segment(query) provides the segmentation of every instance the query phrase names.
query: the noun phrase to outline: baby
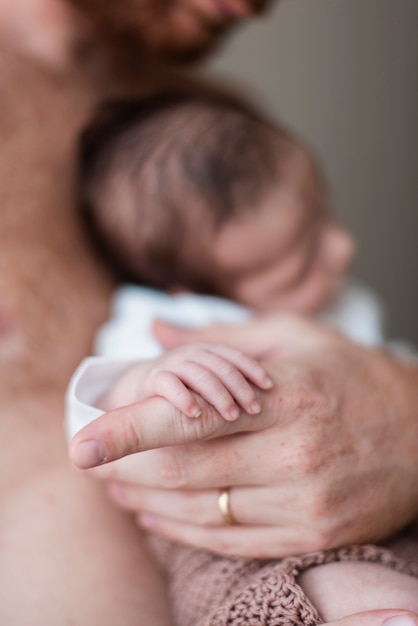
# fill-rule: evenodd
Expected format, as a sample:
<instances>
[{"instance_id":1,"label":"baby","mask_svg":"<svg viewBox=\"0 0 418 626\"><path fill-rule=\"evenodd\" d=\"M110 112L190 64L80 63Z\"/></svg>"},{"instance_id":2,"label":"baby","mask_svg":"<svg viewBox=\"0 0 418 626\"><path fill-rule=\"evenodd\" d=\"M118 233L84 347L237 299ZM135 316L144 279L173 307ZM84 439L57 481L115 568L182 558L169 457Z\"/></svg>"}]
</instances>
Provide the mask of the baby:
<instances>
[{"instance_id":1,"label":"baby","mask_svg":"<svg viewBox=\"0 0 418 626\"><path fill-rule=\"evenodd\" d=\"M167 94L144 101L113 105L86 135L83 157L82 199L91 228L103 251L119 266L126 277L150 288L127 286L117 292L112 320L98 333L97 352L101 357L84 361L73 378L68 393L68 436L105 411L155 395L163 396L192 419L200 416L195 394L200 394L228 420L238 419L241 410L256 415L260 410L259 393L270 388L273 383L259 363L229 346L204 344L180 348L164 355L152 335L152 322L158 317L185 324L207 324L215 321L234 322L257 312L279 311L318 316L356 340L371 345L382 342L380 308L371 294L360 286L345 285L354 250L353 241L329 210L326 191L319 171L308 151L285 130L273 125L243 104L216 98ZM220 573L243 567L240 559L228 559L156 539L153 544L174 588L174 614L179 624L226 624L214 616L236 609L234 582L219 583ZM286 594L278 582L276 599L285 623L300 623L297 608L304 593L294 576L307 565L291 563L293 582L289 587L289 572L282 569L284 561L270 564L278 580L286 574ZM392 571L389 579L380 578L381 595L393 606L418 610L418 582ZM403 565L385 549L356 548L317 554L311 564L319 565L330 560L354 560L380 562L402 570ZM366 609L369 590L358 591L349 566L343 590L348 613ZM211 591L196 597L182 576L199 576L204 561L203 581L213 567L219 578ZM306 597L302 598L306 617L303 623L316 623L320 618ZM253 574L264 566L251 564Z\"/></svg>"}]
</instances>

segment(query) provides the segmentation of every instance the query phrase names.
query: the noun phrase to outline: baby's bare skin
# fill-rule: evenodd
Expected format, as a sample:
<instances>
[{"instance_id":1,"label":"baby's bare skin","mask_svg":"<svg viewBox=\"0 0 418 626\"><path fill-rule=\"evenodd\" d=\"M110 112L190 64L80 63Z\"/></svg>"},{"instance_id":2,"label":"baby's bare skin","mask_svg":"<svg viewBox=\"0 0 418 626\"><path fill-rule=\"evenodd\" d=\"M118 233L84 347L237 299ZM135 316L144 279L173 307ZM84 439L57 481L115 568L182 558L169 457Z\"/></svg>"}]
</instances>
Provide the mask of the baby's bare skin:
<instances>
[{"instance_id":1,"label":"baby's bare skin","mask_svg":"<svg viewBox=\"0 0 418 626\"><path fill-rule=\"evenodd\" d=\"M300 576L299 581L305 592L317 608L324 620L328 621L340 619L347 615L363 611L378 609L391 609L400 608L412 611L418 611L418 580L414 578L392 570L379 564L355 562L337 562L308 570Z\"/></svg>"}]
</instances>

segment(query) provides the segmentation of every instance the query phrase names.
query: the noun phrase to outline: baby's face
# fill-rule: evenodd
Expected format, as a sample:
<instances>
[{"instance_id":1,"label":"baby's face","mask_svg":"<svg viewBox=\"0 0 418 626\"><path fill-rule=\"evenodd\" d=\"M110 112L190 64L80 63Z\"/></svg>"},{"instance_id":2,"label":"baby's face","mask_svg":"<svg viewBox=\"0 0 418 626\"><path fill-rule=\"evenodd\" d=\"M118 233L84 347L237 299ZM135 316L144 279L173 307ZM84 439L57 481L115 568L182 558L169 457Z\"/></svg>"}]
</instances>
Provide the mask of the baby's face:
<instances>
[{"instance_id":1,"label":"baby's face","mask_svg":"<svg viewBox=\"0 0 418 626\"><path fill-rule=\"evenodd\" d=\"M283 181L268 193L258 208L225 225L216 238L212 250L215 267L222 277L220 287L224 295L259 311L284 311L305 314L310 314L320 311L334 299L344 282L354 256L354 246L352 238L329 212L324 186L312 159L301 151L288 170L287 183Z\"/></svg>"}]
</instances>

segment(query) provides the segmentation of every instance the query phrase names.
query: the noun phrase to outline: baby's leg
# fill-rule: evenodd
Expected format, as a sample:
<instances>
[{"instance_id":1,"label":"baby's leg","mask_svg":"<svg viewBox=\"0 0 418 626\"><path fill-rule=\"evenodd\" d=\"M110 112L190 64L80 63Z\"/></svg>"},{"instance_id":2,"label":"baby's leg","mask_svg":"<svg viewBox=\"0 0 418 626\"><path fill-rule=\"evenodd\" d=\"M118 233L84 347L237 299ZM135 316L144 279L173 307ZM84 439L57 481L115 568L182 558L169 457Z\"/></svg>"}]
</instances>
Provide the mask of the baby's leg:
<instances>
[{"instance_id":1,"label":"baby's leg","mask_svg":"<svg viewBox=\"0 0 418 626\"><path fill-rule=\"evenodd\" d=\"M325 621L332 621L362 611L375 609L396 608L406 609L418 612L418 579L397 572L379 564L357 561L335 562L310 569L300 575L298 581L304 591Z\"/></svg>"}]
</instances>

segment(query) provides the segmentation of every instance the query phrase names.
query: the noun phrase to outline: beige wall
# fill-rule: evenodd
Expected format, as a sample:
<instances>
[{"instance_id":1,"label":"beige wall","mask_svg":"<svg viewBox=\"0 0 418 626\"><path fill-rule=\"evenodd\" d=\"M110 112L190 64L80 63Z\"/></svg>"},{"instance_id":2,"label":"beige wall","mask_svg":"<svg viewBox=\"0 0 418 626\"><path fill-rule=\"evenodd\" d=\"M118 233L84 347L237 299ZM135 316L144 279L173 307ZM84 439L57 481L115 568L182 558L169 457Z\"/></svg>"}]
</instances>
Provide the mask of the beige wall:
<instances>
[{"instance_id":1,"label":"beige wall","mask_svg":"<svg viewBox=\"0 0 418 626\"><path fill-rule=\"evenodd\" d=\"M270 111L283 119L309 141L321 159L331 185L336 209L355 234L359 244L359 258L356 272L383 295L388 304L391 334L418 340L418 0L283 0L275 10L257 23L243 29L210 64L210 71L228 77L249 88Z\"/></svg>"}]
</instances>

